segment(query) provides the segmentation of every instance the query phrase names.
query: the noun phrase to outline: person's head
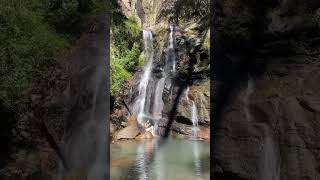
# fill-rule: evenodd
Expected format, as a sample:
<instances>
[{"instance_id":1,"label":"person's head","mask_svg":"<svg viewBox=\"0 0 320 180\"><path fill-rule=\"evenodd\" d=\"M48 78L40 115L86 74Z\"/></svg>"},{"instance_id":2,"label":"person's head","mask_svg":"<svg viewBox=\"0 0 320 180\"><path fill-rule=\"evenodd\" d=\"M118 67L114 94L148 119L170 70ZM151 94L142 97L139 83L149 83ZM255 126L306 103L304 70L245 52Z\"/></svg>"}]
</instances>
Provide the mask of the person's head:
<instances>
[{"instance_id":1,"label":"person's head","mask_svg":"<svg viewBox=\"0 0 320 180\"><path fill-rule=\"evenodd\" d=\"M147 122L146 120L144 124L145 128L151 127L150 126L152 125L150 121L151 120L147 120Z\"/></svg>"}]
</instances>

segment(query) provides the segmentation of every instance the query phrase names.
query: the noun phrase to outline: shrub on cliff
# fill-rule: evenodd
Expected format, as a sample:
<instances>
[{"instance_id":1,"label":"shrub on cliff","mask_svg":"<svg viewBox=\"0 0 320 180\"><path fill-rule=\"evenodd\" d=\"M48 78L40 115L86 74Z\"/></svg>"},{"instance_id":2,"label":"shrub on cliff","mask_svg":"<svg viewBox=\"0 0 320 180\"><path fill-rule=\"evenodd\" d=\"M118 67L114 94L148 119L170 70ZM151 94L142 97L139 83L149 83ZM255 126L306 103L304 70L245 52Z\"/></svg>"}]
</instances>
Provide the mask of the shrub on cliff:
<instances>
[{"instance_id":1,"label":"shrub on cliff","mask_svg":"<svg viewBox=\"0 0 320 180\"><path fill-rule=\"evenodd\" d=\"M144 63L144 59L143 56L140 56L142 49L141 45L142 33L141 29L133 18L127 18L119 12L115 11L113 14L111 34L111 56L110 61L111 91L111 95L115 96L117 92L121 89L126 81L132 77L138 67Z\"/></svg>"},{"instance_id":2,"label":"shrub on cliff","mask_svg":"<svg viewBox=\"0 0 320 180\"><path fill-rule=\"evenodd\" d=\"M1 3L0 18L0 99L4 102L6 106L14 106L25 101L26 98L23 94L24 90L28 89L34 77L41 77L45 72L47 68L53 61L53 56L59 49L67 47L69 45L68 40L56 33L48 24L43 21L44 15L39 11L34 10L39 8L39 6L30 2L10 1L5 5Z\"/></svg>"},{"instance_id":3,"label":"shrub on cliff","mask_svg":"<svg viewBox=\"0 0 320 180\"><path fill-rule=\"evenodd\" d=\"M62 49L70 47L74 41L82 31L81 26L86 16L103 11L103 9L110 8L110 4L102 0L81 0L84 1L92 1L89 11L80 11L79 6L79 1L73 0L68 1L52 0L48 1L44 0L29 0L27 1L15 0L9 1L0 1L0 99L6 108L17 108L19 104L25 103L28 99L25 95L25 91L29 89L35 78L42 78L48 67L53 65L55 61L54 55Z\"/></svg>"}]
</instances>

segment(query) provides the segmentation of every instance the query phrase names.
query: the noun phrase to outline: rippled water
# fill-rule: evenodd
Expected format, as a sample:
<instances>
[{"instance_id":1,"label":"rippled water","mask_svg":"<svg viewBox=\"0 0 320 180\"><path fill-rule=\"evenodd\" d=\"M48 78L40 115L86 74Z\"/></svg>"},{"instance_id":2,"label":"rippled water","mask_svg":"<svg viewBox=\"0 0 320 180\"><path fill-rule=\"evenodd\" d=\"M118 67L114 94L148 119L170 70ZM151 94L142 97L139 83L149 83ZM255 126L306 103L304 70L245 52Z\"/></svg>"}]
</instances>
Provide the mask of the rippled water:
<instances>
[{"instance_id":1,"label":"rippled water","mask_svg":"<svg viewBox=\"0 0 320 180\"><path fill-rule=\"evenodd\" d=\"M150 140L138 141L126 141L115 144L111 144L111 180L123 180L127 179L132 180L205 180L210 179L210 146L208 142L201 141L168 139L169 140L151 139Z\"/></svg>"}]
</instances>

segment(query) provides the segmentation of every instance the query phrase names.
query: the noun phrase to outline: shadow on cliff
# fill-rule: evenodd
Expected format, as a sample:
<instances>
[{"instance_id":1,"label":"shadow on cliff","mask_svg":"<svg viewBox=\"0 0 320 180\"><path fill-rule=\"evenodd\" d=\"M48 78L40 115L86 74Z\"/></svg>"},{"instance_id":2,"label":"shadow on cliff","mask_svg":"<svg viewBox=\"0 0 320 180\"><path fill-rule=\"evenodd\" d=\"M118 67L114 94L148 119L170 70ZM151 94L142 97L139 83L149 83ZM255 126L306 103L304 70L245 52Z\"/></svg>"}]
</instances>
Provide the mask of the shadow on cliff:
<instances>
[{"instance_id":1,"label":"shadow on cliff","mask_svg":"<svg viewBox=\"0 0 320 180\"><path fill-rule=\"evenodd\" d=\"M263 41L265 41L263 35L265 27L266 17L266 7L273 7L278 3L274 1L259 3L250 3L245 5L252 10L248 11L252 14L253 19L247 19L243 18L241 13L231 16L226 16L223 11L224 5L221 1L213 1L210 6L212 16L211 21L211 31L212 37L210 41L210 47L215 47L210 49L211 59L211 88L212 95L209 103L215 107L210 112L210 116L213 117L214 123L211 124L211 144L210 153L212 158L210 165L214 179L219 180L243 180L238 175L223 169L223 163L219 160L219 156L215 150L214 146L218 146L217 142L219 130L223 120L223 114L226 107L230 106L230 99L235 91L245 83L248 82L249 76L254 77L258 77L264 73L266 65L262 58L258 59L258 54L257 50L261 47ZM243 25L247 28L245 35L236 31L236 30L243 27L232 24L228 24L229 21L236 21ZM235 29L230 30L228 28L230 27ZM243 13L244 11L238 11Z\"/></svg>"},{"instance_id":2,"label":"shadow on cliff","mask_svg":"<svg viewBox=\"0 0 320 180\"><path fill-rule=\"evenodd\" d=\"M0 129L0 139L2 143L2 147L0 150L0 168L4 165L5 165L7 160L9 159L10 149L10 143L12 140L12 129L15 125L14 117L14 113L9 109L4 106L2 102L0 102L0 114L1 118Z\"/></svg>"},{"instance_id":3,"label":"shadow on cliff","mask_svg":"<svg viewBox=\"0 0 320 180\"><path fill-rule=\"evenodd\" d=\"M174 122L175 116L177 113L177 109L182 95L187 87L192 85L193 83L192 77L194 70L194 66L196 63L196 53L190 53L189 51L188 55L190 58L188 62L188 67L187 71L188 71L187 75L184 81L179 80L177 76L176 78L176 82L175 84L179 87L171 109L168 116L168 120L163 137L165 138L169 137L171 129L172 126ZM194 51L192 52L196 52L198 51L200 47L198 46L196 46Z\"/></svg>"}]
</instances>

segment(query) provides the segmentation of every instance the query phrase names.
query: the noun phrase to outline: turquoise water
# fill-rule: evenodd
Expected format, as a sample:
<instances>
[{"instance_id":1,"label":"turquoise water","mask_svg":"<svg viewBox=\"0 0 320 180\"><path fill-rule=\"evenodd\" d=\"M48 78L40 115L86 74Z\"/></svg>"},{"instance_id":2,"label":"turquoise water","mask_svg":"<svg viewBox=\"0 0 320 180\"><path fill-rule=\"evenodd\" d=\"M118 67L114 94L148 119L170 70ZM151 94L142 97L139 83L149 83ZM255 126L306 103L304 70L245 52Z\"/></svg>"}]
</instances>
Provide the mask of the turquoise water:
<instances>
[{"instance_id":1,"label":"turquoise water","mask_svg":"<svg viewBox=\"0 0 320 180\"><path fill-rule=\"evenodd\" d=\"M184 140L170 139L166 140L156 139L148 139L150 140L138 141L125 141L110 145L111 147L111 180L206 180L210 179L210 145L208 142L193 140Z\"/></svg>"}]
</instances>

